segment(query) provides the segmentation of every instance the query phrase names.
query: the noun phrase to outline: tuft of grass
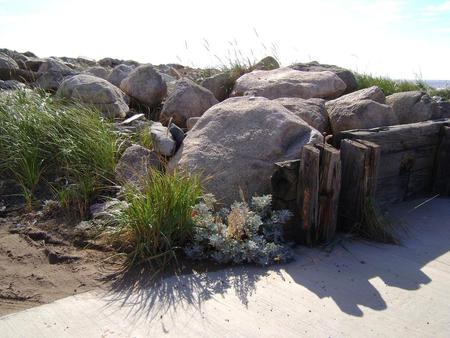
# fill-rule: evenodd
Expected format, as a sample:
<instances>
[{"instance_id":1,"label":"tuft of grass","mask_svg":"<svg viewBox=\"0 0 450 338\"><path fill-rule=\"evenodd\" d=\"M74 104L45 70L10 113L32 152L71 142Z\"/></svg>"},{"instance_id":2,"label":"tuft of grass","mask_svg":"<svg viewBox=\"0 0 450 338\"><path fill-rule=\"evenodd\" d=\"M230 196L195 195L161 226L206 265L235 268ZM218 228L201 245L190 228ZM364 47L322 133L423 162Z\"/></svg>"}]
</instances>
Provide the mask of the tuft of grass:
<instances>
[{"instance_id":1,"label":"tuft of grass","mask_svg":"<svg viewBox=\"0 0 450 338\"><path fill-rule=\"evenodd\" d=\"M0 175L14 179L21 187L27 208L31 209L37 188L44 187L54 192L64 207L83 217L86 213L86 209L92 200L111 185L120 146L119 136L114 132L110 123L102 118L100 113L92 108L69 102L58 101L43 92L19 91L10 94L0 96Z\"/></svg>"},{"instance_id":2,"label":"tuft of grass","mask_svg":"<svg viewBox=\"0 0 450 338\"><path fill-rule=\"evenodd\" d=\"M363 217L362 224L358 224L357 228L353 230L361 236L368 239L384 243L393 244L399 244L399 241L395 235L396 231L395 225L381 214L373 200L369 198L365 201L363 213Z\"/></svg>"},{"instance_id":3,"label":"tuft of grass","mask_svg":"<svg viewBox=\"0 0 450 338\"><path fill-rule=\"evenodd\" d=\"M132 186L125 187L124 198L128 206L122 213L119 227L115 234L121 250L127 252L128 256L127 262L129 267L145 263L149 264L155 271L162 269L171 261L176 258L176 250L182 247L188 240L192 239L193 231L192 208L197 202L201 195L201 186L198 176L189 176L180 172L164 173L151 169L139 188Z\"/></svg>"},{"instance_id":4,"label":"tuft of grass","mask_svg":"<svg viewBox=\"0 0 450 338\"><path fill-rule=\"evenodd\" d=\"M356 73L355 75L358 85L358 89L362 89L367 88L373 86L377 86L383 91L386 96L399 92L412 91L420 90L423 91L427 91L429 87L426 83L420 80L414 81L405 81L407 80L398 81L385 77L378 76L374 76L367 74L362 74Z\"/></svg>"}]
</instances>

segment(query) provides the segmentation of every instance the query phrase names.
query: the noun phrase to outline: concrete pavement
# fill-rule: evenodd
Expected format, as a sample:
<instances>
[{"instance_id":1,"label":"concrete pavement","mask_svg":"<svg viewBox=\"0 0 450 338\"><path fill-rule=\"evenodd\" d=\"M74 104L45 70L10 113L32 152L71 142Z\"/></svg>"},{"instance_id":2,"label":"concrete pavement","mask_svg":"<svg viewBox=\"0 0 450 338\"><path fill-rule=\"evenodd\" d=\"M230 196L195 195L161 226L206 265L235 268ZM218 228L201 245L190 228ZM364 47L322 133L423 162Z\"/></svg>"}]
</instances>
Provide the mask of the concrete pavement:
<instances>
[{"instance_id":1,"label":"concrete pavement","mask_svg":"<svg viewBox=\"0 0 450 338\"><path fill-rule=\"evenodd\" d=\"M134 290L128 288L109 294L92 291L0 318L0 337L254 337L450 337L450 199L435 199L416 209L420 201L399 204L391 212L392 216L401 221L409 231L402 235L401 247L360 241L346 241L329 253L317 249L297 248L295 262L270 268L241 267L169 278L155 286Z\"/></svg>"}]
</instances>

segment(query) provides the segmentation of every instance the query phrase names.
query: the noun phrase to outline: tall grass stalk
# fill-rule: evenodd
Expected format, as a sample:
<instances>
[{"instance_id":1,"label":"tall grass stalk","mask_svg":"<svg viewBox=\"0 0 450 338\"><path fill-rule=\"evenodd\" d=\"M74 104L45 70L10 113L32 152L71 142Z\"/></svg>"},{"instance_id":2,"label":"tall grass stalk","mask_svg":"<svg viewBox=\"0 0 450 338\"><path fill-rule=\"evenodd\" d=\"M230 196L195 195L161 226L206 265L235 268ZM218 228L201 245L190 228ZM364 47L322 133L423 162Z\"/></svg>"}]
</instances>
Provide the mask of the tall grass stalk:
<instances>
[{"instance_id":1,"label":"tall grass stalk","mask_svg":"<svg viewBox=\"0 0 450 338\"><path fill-rule=\"evenodd\" d=\"M31 208L37 186L45 186L52 189L61 199L62 204L83 216L90 201L111 184L120 146L120 139L113 130L111 124L104 120L98 111L78 104L58 101L43 93L27 91L18 91L11 94L0 96L0 175L14 179L21 186L26 205Z\"/></svg>"},{"instance_id":2,"label":"tall grass stalk","mask_svg":"<svg viewBox=\"0 0 450 338\"><path fill-rule=\"evenodd\" d=\"M170 261L176 257L175 252L188 240L192 238L193 231L192 208L198 200L201 194L201 186L198 176L188 176L179 172L169 173L162 173L151 169L148 176L143 182L141 187L129 186L125 188L125 199L129 206L122 213L120 230L118 232L122 249L128 253L128 264L131 266L143 263L148 263L156 270L163 268Z\"/></svg>"}]
</instances>

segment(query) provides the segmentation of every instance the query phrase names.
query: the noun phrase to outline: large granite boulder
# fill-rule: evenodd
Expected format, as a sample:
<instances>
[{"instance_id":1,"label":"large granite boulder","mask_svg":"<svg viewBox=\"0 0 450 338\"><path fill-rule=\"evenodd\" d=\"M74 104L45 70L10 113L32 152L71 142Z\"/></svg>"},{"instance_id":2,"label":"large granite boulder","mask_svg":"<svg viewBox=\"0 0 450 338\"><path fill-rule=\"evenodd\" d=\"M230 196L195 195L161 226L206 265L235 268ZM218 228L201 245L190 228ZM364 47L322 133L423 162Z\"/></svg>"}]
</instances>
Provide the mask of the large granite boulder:
<instances>
[{"instance_id":1,"label":"large granite boulder","mask_svg":"<svg viewBox=\"0 0 450 338\"><path fill-rule=\"evenodd\" d=\"M337 133L344 130L357 129L365 129L398 124L398 120L392 109L389 105L384 104L386 99L382 91L378 87L374 86L341 96L337 99L326 102L326 107L331 125L332 132Z\"/></svg>"},{"instance_id":2,"label":"large granite boulder","mask_svg":"<svg viewBox=\"0 0 450 338\"><path fill-rule=\"evenodd\" d=\"M271 56L268 56L262 59L254 65L254 69L259 70L271 70L280 68L280 66L278 62L275 58Z\"/></svg>"},{"instance_id":3,"label":"large granite boulder","mask_svg":"<svg viewBox=\"0 0 450 338\"><path fill-rule=\"evenodd\" d=\"M322 133L330 131L330 124L327 112L325 106L325 100L316 98L309 99L307 100L299 98L279 98L272 101L279 103L296 115L301 118L307 123Z\"/></svg>"},{"instance_id":4,"label":"large granite boulder","mask_svg":"<svg viewBox=\"0 0 450 338\"><path fill-rule=\"evenodd\" d=\"M207 89L212 92L218 101L222 101L229 97L234 85L235 81L232 76L231 72L227 72L219 73L206 78L202 81L201 85Z\"/></svg>"},{"instance_id":5,"label":"large granite boulder","mask_svg":"<svg viewBox=\"0 0 450 338\"><path fill-rule=\"evenodd\" d=\"M404 92L396 93L386 97L386 101L392 108L394 113L397 117L400 125L425 121L431 119L433 112L433 102L429 95L420 91L410 91Z\"/></svg>"},{"instance_id":6,"label":"large granite boulder","mask_svg":"<svg viewBox=\"0 0 450 338\"><path fill-rule=\"evenodd\" d=\"M120 85L123 79L124 79L133 71L135 67L131 65L121 64L113 68L107 79L109 82L118 87L120 87Z\"/></svg>"},{"instance_id":7,"label":"large granite boulder","mask_svg":"<svg viewBox=\"0 0 450 338\"><path fill-rule=\"evenodd\" d=\"M382 104L386 104L386 98L383 92L380 88L376 86L366 88L347 94L342 96L334 100L331 100L326 103L327 107L331 107L336 103L347 101L354 102L360 100L371 100Z\"/></svg>"},{"instance_id":8,"label":"large granite boulder","mask_svg":"<svg viewBox=\"0 0 450 338\"><path fill-rule=\"evenodd\" d=\"M182 128L186 128L186 122L188 118L200 116L212 106L218 103L218 101L210 91L205 88L186 78L184 78L177 81L174 90L166 100L163 106L160 117L161 122L167 122L171 117L175 124Z\"/></svg>"},{"instance_id":9,"label":"large granite boulder","mask_svg":"<svg viewBox=\"0 0 450 338\"><path fill-rule=\"evenodd\" d=\"M71 76L78 73L69 67L64 63L57 59L52 58L48 58L41 63L38 70L38 74L40 74L35 83L36 87L49 91L56 91L59 87L66 77Z\"/></svg>"},{"instance_id":10,"label":"large granite boulder","mask_svg":"<svg viewBox=\"0 0 450 338\"><path fill-rule=\"evenodd\" d=\"M329 110L327 107L333 134L335 134L341 131L355 129L366 129L384 126L394 125L398 124L398 120L392 109L389 105L379 103L372 100L359 100L355 101L342 101L335 104Z\"/></svg>"},{"instance_id":11,"label":"large granite boulder","mask_svg":"<svg viewBox=\"0 0 450 338\"><path fill-rule=\"evenodd\" d=\"M329 71L317 72L309 72L299 71L289 68L281 68L273 70L267 71L260 70L256 70L246 74L238 78L230 96L260 96L272 99L284 97L295 97L307 99L312 98L334 98L338 97L345 91L346 87L345 83L335 74Z\"/></svg>"},{"instance_id":12,"label":"large granite boulder","mask_svg":"<svg viewBox=\"0 0 450 338\"><path fill-rule=\"evenodd\" d=\"M0 53L0 69L19 69L19 67L16 61L5 53Z\"/></svg>"},{"instance_id":13,"label":"large granite boulder","mask_svg":"<svg viewBox=\"0 0 450 338\"><path fill-rule=\"evenodd\" d=\"M290 66L290 68L301 71L310 71L315 72L326 71L330 71L336 74L341 80L345 82L347 89L346 87L345 93L349 93L353 91L357 90L358 86L356 79L353 73L348 70L334 65L320 64L315 61L307 63L297 63Z\"/></svg>"},{"instance_id":14,"label":"large granite boulder","mask_svg":"<svg viewBox=\"0 0 450 338\"><path fill-rule=\"evenodd\" d=\"M23 90L27 88L27 87L25 84L15 80L5 80L7 81L0 80L0 90Z\"/></svg>"},{"instance_id":15,"label":"large granite boulder","mask_svg":"<svg viewBox=\"0 0 450 338\"><path fill-rule=\"evenodd\" d=\"M103 79L108 80L109 76L111 72L110 70L101 66L91 66L93 67L89 67L83 72L90 75L96 76Z\"/></svg>"},{"instance_id":16,"label":"large granite boulder","mask_svg":"<svg viewBox=\"0 0 450 338\"><path fill-rule=\"evenodd\" d=\"M78 74L64 80L61 84L57 92L57 96L73 99L82 103L92 105L99 109L106 117L125 117L130 108L127 106L124 93L119 89L105 80L92 75L82 74Z\"/></svg>"},{"instance_id":17,"label":"large granite boulder","mask_svg":"<svg viewBox=\"0 0 450 338\"><path fill-rule=\"evenodd\" d=\"M244 198L248 198L253 195L270 193L270 179L275 162L298 158L300 151L305 144L316 142L321 142L323 138L318 131L311 127L280 104L261 97L251 97L247 96L228 99L212 107L204 113L187 135L182 146L169 164L170 168L178 167L191 173L197 173L206 178L204 182L206 191L213 193L220 202L228 205L236 200L241 200L240 191L244 193Z\"/></svg>"},{"instance_id":18,"label":"large granite boulder","mask_svg":"<svg viewBox=\"0 0 450 338\"><path fill-rule=\"evenodd\" d=\"M433 99L432 107L433 107L432 111L432 115L431 119L450 118L450 101L446 100L441 97L437 96L436 95Z\"/></svg>"},{"instance_id":19,"label":"large granite boulder","mask_svg":"<svg viewBox=\"0 0 450 338\"><path fill-rule=\"evenodd\" d=\"M167 87L165 82L160 73L156 71L152 65L143 65L136 68L128 74L128 76L121 81L120 88L127 94L139 102L148 106L155 106L161 103L167 92Z\"/></svg>"}]
</instances>

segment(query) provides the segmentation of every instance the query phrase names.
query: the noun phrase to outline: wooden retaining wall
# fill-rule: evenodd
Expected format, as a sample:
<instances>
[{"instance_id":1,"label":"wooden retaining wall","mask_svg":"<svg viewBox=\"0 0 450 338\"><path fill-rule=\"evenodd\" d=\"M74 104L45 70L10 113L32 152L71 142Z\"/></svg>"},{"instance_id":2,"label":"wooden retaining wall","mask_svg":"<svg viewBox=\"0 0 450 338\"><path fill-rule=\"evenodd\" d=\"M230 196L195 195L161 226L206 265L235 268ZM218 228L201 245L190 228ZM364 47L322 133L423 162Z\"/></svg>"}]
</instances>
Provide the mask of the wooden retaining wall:
<instances>
[{"instance_id":1,"label":"wooden retaining wall","mask_svg":"<svg viewBox=\"0 0 450 338\"><path fill-rule=\"evenodd\" d=\"M364 209L367 202L373 200L381 206L400 201L413 197L431 193L450 195L450 119L443 119L418 123L365 130L355 130L342 132L334 138L334 147L326 144L304 146L298 160L277 163L272 178L273 204L275 208L287 208L293 212L294 216L286 228L287 237L299 243L309 245L331 241L337 228L348 230L363 222Z\"/></svg>"}]
</instances>

